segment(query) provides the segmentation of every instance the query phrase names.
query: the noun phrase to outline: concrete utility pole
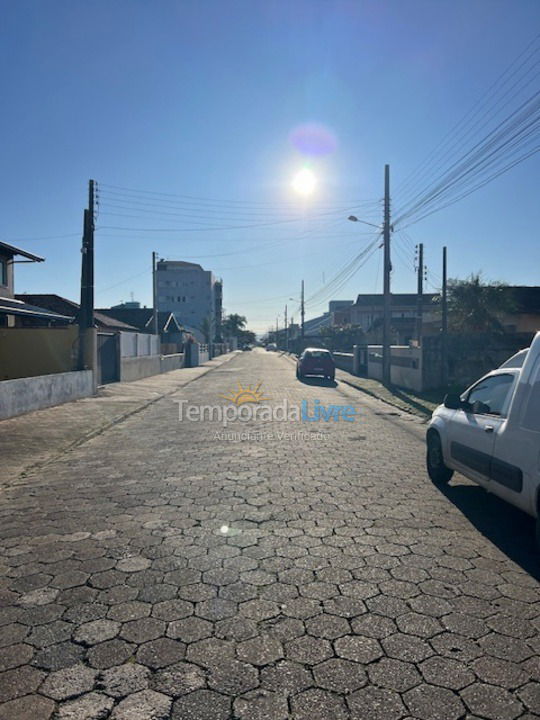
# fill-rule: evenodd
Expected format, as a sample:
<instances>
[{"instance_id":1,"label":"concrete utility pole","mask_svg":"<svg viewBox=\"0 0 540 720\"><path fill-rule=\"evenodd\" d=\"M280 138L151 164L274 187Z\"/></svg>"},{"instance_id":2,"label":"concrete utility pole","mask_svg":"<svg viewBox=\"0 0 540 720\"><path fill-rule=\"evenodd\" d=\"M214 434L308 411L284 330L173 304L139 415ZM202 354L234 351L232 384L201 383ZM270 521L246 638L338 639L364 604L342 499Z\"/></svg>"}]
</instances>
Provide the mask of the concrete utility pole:
<instances>
[{"instance_id":1,"label":"concrete utility pole","mask_svg":"<svg viewBox=\"0 0 540 720\"><path fill-rule=\"evenodd\" d=\"M418 244L418 265L417 306L417 315L416 334L419 345L421 345L422 339L423 311L423 278L424 276L423 243Z\"/></svg>"},{"instance_id":2,"label":"concrete utility pole","mask_svg":"<svg viewBox=\"0 0 540 720\"><path fill-rule=\"evenodd\" d=\"M95 193L94 180L89 180L89 191L88 208L84 210L82 249L80 306L78 318L79 330L79 369L89 369L94 371L94 386L97 381L97 375L96 338L93 330L94 294L94 199Z\"/></svg>"},{"instance_id":3,"label":"concrete utility pole","mask_svg":"<svg viewBox=\"0 0 540 720\"><path fill-rule=\"evenodd\" d=\"M383 329L383 383L387 386L391 384L390 326L391 322L391 306L390 283L391 277L390 236L391 231L390 218L390 169L387 163L385 169L384 221L383 225L384 247L384 306Z\"/></svg>"},{"instance_id":4,"label":"concrete utility pole","mask_svg":"<svg viewBox=\"0 0 540 720\"><path fill-rule=\"evenodd\" d=\"M447 387L448 379L447 340L448 334L448 315L447 292L447 247L443 246L443 253L442 287L442 310L441 355L441 383L443 387Z\"/></svg>"},{"instance_id":5,"label":"concrete utility pole","mask_svg":"<svg viewBox=\"0 0 540 720\"><path fill-rule=\"evenodd\" d=\"M158 319L157 296L157 278L156 265L157 253L152 251L152 270L153 292L153 315L152 320L153 334L158 335L159 328L158 325Z\"/></svg>"},{"instance_id":6,"label":"concrete utility pole","mask_svg":"<svg viewBox=\"0 0 540 720\"><path fill-rule=\"evenodd\" d=\"M287 303L285 306L284 318L285 328L285 347L286 351L288 351L289 341L288 324L287 319Z\"/></svg>"},{"instance_id":7,"label":"concrete utility pole","mask_svg":"<svg viewBox=\"0 0 540 720\"><path fill-rule=\"evenodd\" d=\"M278 334L279 330L278 325L278 317L280 316L276 316L276 345L278 345L278 338L279 338Z\"/></svg>"},{"instance_id":8,"label":"concrete utility pole","mask_svg":"<svg viewBox=\"0 0 540 720\"><path fill-rule=\"evenodd\" d=\"M89 180L89 195L88 208L84 212L84 218L82 252L81 290L80 313L79 321L81 329L93 328L94 290L94 180Z\"/></svg>"},{"instance_id":9,"label":"concrete utility pole","mask_svg":"<svg viewBox=\"0 0 540 720\"><path fill-rule=\"evenodd\" d=\"M302 280L301 285L301 337L304 338L304 326L305 319L304 296L304 280Z\"/></svg>"}]
</instances>

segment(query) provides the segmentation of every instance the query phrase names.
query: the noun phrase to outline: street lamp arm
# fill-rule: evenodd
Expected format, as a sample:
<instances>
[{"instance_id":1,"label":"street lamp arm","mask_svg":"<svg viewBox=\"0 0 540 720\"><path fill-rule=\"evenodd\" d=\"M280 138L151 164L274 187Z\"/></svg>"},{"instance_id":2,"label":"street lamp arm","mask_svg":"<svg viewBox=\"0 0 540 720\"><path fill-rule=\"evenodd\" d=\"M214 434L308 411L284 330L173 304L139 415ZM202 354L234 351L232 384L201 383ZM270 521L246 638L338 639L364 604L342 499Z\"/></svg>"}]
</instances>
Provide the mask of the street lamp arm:
<instances>
[{"instance_id":1,"label":"street lamp arm","mask_svg":"<svg viewBox=\"0 0 540 720\"><path fill-rule=\"evenodd\" d=\"M362 220L353 215L352 215L348 217L348 220L354 222L359 222L366 225L377 228L377 229L382 230L381 226Z\"/></svg>"}]
</instances>

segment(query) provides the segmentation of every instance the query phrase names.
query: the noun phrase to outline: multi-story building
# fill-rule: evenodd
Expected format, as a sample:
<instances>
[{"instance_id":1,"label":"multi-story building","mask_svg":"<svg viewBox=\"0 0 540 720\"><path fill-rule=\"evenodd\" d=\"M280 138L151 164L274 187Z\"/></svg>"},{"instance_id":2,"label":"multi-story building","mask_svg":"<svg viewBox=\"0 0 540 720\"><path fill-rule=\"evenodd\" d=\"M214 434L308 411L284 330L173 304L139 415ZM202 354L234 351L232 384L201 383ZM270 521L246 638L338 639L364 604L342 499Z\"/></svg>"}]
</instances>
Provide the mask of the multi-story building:
<instances>
[{"instance_id":1,"label":"multi-story building","mask_svg":"<svg viewBox=\"0 0 540 720\"><path fill-rule=\"evenodd\" d=\"M194 334L201 341L214 340L221 324L221 310L222 284L215 277L211 271L204 270L200 264L181 261L159 260L157 264L157 298L158 310L172 312L179 323Z\"/></svg>"}]
</instances>

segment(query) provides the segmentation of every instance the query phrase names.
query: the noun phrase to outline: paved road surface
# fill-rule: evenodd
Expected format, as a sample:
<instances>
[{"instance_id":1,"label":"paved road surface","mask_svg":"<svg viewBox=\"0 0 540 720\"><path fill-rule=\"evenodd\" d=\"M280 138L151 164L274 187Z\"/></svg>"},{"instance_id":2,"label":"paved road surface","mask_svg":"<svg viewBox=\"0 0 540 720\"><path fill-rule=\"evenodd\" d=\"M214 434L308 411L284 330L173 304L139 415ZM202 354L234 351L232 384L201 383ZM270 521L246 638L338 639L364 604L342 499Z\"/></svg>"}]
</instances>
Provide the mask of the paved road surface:
<instances>
[{"instance_id":1,"label":"paved road surface","mask_svg":"<svg viewBox=\"0 0 540 720\"><path fill-rule=\"evenodd\" d=\"M443 493L425 478L422 423L345 386L330 387L296 381L292 361L275 353L244 353L50 462L4 486L0 518L0 720L100 720L230 720L371 720L489 718L505 720L540 716L540 594L529 520L458 476ZM228 404L220 395L260 381L269 403L352 405L359 412L354 422L285 423L267 420L234 423L224 430L217 421L179 423L177 399L196 405ZM236 432L251 432L251 440L236 441Z\"/></svg>"}]
</instances>

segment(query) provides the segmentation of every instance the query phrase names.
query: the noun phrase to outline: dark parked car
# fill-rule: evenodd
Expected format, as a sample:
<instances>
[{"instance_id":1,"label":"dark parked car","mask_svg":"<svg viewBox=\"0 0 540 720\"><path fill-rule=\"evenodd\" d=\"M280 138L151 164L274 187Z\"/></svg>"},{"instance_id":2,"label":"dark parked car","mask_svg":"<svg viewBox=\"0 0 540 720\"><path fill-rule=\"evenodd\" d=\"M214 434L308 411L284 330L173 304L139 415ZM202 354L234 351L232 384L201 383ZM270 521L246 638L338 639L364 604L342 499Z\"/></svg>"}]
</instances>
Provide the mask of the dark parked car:
<instances>
[{"instance_id":1,"label":"dark parked car","mask_svg":"<svg viewBox=\"0 0 540 720\"><path fill-rule=\"evenodd\" d=\"M297 361L296 375L298 379L308 376L321 376L330 380L334 380L335 376L335 364L332 355L327 349L321 348L306 348L298 358Z\"/></svg>"}]
</instances>

